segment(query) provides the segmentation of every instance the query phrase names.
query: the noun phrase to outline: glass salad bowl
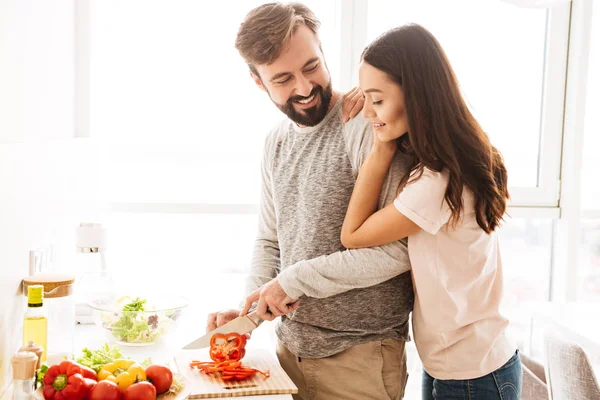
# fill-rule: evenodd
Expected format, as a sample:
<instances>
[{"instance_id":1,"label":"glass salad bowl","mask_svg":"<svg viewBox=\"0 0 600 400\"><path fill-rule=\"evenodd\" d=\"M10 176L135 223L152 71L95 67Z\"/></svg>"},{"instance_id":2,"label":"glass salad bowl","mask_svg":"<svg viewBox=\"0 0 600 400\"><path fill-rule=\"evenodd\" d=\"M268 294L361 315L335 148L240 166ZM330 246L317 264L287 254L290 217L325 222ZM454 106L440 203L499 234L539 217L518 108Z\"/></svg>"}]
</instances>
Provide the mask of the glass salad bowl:
<instances>
[{"instance_id":1,"label":"glass salad bowl","mask_svg":"<svg viewBox=\"0 0 600 400\"><path fill-rule=\"evenodd\" d=\"M120 344L130 346L145 346L153 344L169 334L175 331L183 311L188 305L186 298L178 296L142 297L122 296L120 297L106 297L93 300L89 304L92 310L95 324L109 333L114 341Z\"/></svg>"}]
</instances>

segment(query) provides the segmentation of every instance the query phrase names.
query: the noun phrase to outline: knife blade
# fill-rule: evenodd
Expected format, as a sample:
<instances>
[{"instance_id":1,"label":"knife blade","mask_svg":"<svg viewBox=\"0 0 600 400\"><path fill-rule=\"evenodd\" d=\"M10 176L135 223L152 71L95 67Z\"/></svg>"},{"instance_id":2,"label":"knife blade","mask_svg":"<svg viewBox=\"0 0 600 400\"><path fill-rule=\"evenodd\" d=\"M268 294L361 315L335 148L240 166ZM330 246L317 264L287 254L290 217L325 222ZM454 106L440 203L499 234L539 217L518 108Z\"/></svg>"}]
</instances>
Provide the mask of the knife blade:
<instances>
[{"instance_id":1,"label":"knife blade","mask_svg":"<svg viewBox=\"0 0 600 400\"><path fill-rule=\"evenodd\" d=\"M258 316L256 311L252 311L244 316L238 317L208 333L196 339L182 348L185 349L199 349L209 347L211 338L214 334L235 332L239 334L243 334L248 333L259 326L264 321Z\"/></svg>"}]
</instances>

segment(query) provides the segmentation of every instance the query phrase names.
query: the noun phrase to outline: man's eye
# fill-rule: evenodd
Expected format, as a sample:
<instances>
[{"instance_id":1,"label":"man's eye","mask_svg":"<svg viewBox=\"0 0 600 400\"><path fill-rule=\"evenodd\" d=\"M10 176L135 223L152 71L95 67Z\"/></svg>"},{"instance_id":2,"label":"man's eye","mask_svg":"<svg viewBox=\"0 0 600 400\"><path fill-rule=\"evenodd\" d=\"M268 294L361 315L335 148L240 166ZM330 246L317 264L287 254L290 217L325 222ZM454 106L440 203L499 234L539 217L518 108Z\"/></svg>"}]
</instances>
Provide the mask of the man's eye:
<instances>
[{"instance_id":1,"label":"man's eye","mask_svg":"<svg viewBox=\"0 0 600 400\"><path fill-rule=\"evenodd\" d=\"M383 101L381 100L377 101L373 101L372 105L373 104L374 105L378 105L382 104Z\"/></svg>"},{"instance_id":2,"label":"man's eye","mask_svg":"<svg viewBox=\"0 0 600 400\"><path fill-rule=\"evenodd\" d=\"M316 64L316 65L306 70L306 72L314 72L319 66L319 64Z\"/></svg>"},{"instance_id":3,"label":"man's eye","mask_svg":"<svg viewBox=\"0 0 600 400\"><path fill-rule=\"evenodd\" d=\"M285 84L289 82L291 78L289 78L279 81L275 81L276 84L281 85Z\"/></svg>"}]
</instances>

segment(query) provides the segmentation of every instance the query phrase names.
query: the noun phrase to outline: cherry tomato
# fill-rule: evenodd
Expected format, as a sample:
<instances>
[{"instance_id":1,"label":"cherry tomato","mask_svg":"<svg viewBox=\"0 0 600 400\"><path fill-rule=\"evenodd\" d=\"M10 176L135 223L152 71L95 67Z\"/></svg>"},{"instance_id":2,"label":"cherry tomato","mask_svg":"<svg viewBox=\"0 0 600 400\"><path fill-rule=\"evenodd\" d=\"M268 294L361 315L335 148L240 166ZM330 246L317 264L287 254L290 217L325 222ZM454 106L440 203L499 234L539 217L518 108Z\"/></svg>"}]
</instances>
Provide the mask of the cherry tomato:
<instances>
[{"instance_id":1,"label":"cherry tomato","mask_svg":"<svg viewBox=\"0 0 600 400\"><path fill-rule=\"evenodd\" d=\"M89 396L89 400L121 400L121 392L118 386L113 382L106 380L104 380L99 382L90 389Z\"/></svg>"},{"instance_id":2,"label":"cherry tomato","mask_svg":"<svg viewBox=\"0 0 600 400\"><path fill-rule=\"evenodd\" d=\"M143 382L136 383L130 386L126 389L124 393L123 400L156 400L156 389L152 383L145 381L141 381Z\"/></svg>"},{"instance_id":3,"label":"cherry tomato","mask_svg":"<svg viewBox=\"0 0 600 400\"><path fill-rule=\"evenodd\" d=\"M159 365L152 365L145 369L147 379L154 385L158 394L168 391L172 384L173 380L173 375L170 369L165 366Z\"/></svg>"}]
</instances>

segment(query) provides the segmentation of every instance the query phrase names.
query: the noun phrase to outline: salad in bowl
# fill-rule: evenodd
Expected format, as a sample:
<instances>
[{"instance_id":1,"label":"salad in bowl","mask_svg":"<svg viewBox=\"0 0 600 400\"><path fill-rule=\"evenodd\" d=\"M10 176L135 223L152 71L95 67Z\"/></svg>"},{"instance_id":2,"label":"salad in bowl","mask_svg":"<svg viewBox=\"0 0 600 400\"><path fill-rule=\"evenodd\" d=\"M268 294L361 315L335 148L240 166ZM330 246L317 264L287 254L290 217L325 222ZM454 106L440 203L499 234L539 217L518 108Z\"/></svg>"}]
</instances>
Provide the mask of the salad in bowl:
<instances>
[{"instance_id":1,"label":"salad in bowl","mask_svg":"<svg viewBox=\"0 0 600 400\"><path fill-rule=\"evenodd\" d=\"M168 334L174 331L183 311L187 306L187 301L183 297L175 296L164 296L157 299L142 297L123 296L118 298L108 297L93 300L89 304L92 309L96 325L104 329L111 334L112 338L118 343L131 346L143 346L152 344Z\"/></svg>"}]
</instances>

